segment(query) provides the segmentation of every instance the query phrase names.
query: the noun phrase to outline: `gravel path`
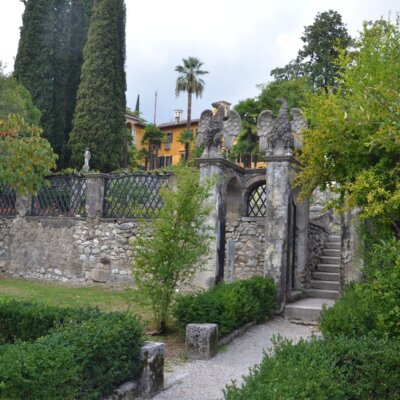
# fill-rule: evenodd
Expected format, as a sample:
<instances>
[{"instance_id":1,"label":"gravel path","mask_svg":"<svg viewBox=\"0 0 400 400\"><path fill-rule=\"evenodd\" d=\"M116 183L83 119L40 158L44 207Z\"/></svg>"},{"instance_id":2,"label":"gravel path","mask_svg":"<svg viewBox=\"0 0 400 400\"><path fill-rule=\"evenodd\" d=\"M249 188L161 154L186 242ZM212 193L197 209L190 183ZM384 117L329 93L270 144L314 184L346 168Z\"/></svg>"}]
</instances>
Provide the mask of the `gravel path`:
<instances>
[{"instance_id":1,"label":"gravel path","mask_svg":"<svg viewBox=\"0 0 400 400\"><path fill-rule=\"evenodd\" d=\"M154 398L154 400L215 400L223 398L223 390L227 384L234 380L238 383L242 382L242 376L247 375L250 367L261 362L263 354L263 350L267 350L272 347L271 339L273 335L280 335L297 342L301 337L305 338L310 337L315 330L315 327L293 324L281 318L276 318L264 324L255 326L249 329L243 336L236 339L226 347L226 351L219 352L217 356L207 361L199 361L189 362L176 367L173 371L165 374L165 386L166 390Z\"/></svg>"}]
</instances>

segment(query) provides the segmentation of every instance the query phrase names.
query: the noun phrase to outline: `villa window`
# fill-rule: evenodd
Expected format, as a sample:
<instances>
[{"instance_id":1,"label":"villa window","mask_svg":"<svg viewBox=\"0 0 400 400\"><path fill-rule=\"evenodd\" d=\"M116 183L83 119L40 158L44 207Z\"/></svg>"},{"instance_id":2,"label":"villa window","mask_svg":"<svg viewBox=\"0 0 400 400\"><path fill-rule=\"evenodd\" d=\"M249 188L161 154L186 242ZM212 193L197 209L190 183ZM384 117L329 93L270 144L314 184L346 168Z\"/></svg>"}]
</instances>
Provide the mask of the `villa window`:
<instances>
[{"instance_id":1,"label":"villa window","mask_svg":"<svg viewBox=\"0 0 400 400\"><path fill-rule=\"evenodd\" d=\"M173 134L172 132L168 132L167 134L166 132L166 137L165 148L166 150L171 149L171 145L173 141Z\"/></svg>"}]
</instances>

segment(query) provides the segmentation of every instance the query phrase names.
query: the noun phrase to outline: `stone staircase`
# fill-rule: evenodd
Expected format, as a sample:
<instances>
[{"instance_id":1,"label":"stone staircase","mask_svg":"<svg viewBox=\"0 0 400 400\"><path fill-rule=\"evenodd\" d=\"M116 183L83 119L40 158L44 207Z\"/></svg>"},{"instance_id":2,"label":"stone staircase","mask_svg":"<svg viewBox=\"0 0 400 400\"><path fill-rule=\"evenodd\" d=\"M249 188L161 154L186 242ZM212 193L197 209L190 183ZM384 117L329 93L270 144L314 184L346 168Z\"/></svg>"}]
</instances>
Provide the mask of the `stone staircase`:
<instances>
[{"instance_id":1,"label":"stone staircase","mask_svg":"<svg viewBox=\"0 0 400 400\"><path fill-rule=\"evenodd\" d=\"M305 292L307 296L306 298L299 300L285 306L285 317L291 320L301 322L316 323L319 318L323 305L330 307L334 305L335 301L339 297L340 279L340 235L331 234L327 238L320 261L316 269L312 274L310 286Z\"/></svg>"},{"instance_id":2,"label":"stone staircase","mask_svg":"<svg viewBox=\"0 0 400 400\"><path fill-rule=\"evenodd\" d=\"M312 278L310 283L310 287L306 292L308 297L314 298L331 299L335 300L339 297L340 277L340 235L329 235L325 244L322 254L320 262L317 266L316 270L312 273Z\"/></svg>"}]
</instances>

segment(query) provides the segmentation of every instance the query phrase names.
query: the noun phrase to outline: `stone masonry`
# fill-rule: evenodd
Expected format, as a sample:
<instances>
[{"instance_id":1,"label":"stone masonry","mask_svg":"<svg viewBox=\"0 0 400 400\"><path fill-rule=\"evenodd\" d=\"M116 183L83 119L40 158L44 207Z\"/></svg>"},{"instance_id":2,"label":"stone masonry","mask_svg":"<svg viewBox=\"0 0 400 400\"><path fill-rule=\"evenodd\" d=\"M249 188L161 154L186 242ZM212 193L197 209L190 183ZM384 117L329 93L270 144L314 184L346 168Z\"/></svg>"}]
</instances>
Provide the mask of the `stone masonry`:
<instances>
[{"instance_id":1,"label":"stone masonry","mask_svg":"<svg viewBox=\"0 0 400 400\"><path fill-rule=\"evenodd\" d=\"M231 239L235 241L235 277L244 279L263 275L264 265L265 222L264 218L260 217L242 217L241 220L233 223L227 224L226 235L227 240Z\"/></svg>"},{"instance_id":2,"label":"stone masonry","mask_svg":"<svg viewBox=\"0 0 400 400\"><path fill-rule=\"evenodd\" d=\"M97 282L106 283L133 283L130 275L132 250L129 240L139 234L151 236L151 226L138 221L122 222L95 220L85 220L78 218L22 218L18 217L13 219L0 219L0 271L16 276L73 283Z\"/></svg>"}]
</instances>

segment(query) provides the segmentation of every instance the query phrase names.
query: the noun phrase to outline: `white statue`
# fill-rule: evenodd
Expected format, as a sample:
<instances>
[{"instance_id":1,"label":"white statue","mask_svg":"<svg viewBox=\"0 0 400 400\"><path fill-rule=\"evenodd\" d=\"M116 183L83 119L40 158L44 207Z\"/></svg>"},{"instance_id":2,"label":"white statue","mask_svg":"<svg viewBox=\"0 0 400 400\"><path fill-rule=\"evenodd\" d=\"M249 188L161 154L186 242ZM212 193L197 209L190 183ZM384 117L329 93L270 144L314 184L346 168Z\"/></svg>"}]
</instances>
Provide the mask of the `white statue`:
<instances>
[{"instance_id":1,"label":"white statue","mask_svg":"<svg viewBox=\"0 0 400 400\"><path fill-rule=\"evenodd\" d=\"M85 159L83 168L82 169L83 171L88 172L90 169L89 162L91 158L91 151L90 153L89 148L86 148L84 155L84 159Z\"/></svg>"}]
</instances>

